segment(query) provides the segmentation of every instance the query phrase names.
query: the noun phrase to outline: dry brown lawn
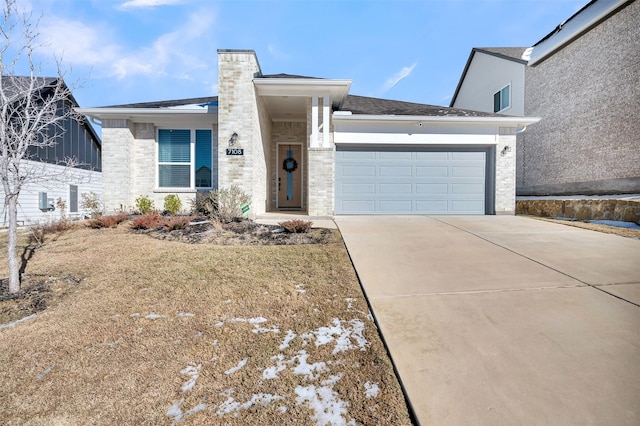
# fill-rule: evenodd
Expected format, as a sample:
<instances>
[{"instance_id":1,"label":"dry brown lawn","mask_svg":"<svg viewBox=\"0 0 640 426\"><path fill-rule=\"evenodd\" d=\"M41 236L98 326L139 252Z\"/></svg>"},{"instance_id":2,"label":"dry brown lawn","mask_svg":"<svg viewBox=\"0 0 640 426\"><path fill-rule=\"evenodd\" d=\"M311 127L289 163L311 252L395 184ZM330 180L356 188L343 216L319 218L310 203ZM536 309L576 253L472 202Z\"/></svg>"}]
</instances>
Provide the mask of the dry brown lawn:
<instances>
[{"instance_id":1,"label":"dry brown lawn","mask_svg":"<svg viewBox=\"0 0 640 426\"><path fill-rule=\"evenodd\" d=\"M232 425L376 424L405 425L411 423L403 396L339 235L328 243L278 246L230 246L162 240L131 232L124 224L115 229L94 230L81 227L58 234L34 252L25 269L25 280L50 292L46 308L27 320L0 328L0 418L2 424L59 425L227 424ZM1 262L0 276L6 276L6 262Z\"/></svg>"}]
</instances>

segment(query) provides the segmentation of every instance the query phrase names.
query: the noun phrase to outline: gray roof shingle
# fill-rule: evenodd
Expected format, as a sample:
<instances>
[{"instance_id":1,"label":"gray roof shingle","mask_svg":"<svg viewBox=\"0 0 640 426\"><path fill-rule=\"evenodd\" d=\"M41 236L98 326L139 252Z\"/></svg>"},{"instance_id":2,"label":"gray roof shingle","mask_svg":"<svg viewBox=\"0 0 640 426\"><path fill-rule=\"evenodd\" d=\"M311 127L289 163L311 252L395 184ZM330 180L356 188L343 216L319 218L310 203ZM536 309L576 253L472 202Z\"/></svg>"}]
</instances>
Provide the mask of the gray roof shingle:
<instances>
[{"instance_id":1,"label":"gray roof shingle","mask_svg":"<svg viewBox=\"0 0 640 426\"><path fill-rule=\"evenodd\" d=\"M373 115L389 115L430 116L438 116L443 117L447 116L468 117L490 117L501 116L500 114L496 114L455 108L408 102L384 99L352 95L348 95L340 110L350 111L354 114Z\"/></svg>"},{"instance_id":2,"label":"gray roof shingle","mask_svg":"<svg viewBox=\"0 0 640 426\"><path fill-rule=\"evenodd\" d=\"M173 100L157 101L138 103L125 104L108 106L102 107L103 108L164 108L180 106L186 105L201 104L206 104L218 102L218 96L211 96L209 97L204 97L192 98Z\"/></svg>"}]
</instances>

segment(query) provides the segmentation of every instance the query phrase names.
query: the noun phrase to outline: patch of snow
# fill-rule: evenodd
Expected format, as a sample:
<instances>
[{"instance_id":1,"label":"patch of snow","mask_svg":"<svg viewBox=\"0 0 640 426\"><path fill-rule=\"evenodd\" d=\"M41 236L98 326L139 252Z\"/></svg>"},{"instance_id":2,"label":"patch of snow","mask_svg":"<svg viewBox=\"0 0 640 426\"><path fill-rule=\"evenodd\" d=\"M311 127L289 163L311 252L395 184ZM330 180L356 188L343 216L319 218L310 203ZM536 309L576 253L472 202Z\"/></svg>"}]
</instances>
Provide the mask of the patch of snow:
<instances>
[{"instance_id":1,"label":"patch of snow","mask_svg":"<svg viewBox=\"0 0 640 426\"><path fill-rule=\"evenodd\" d=\"M132 318L136 318L140 316L142 314L138 313L134 313L129 316Z\"/></svg>"},{"instance_id":2,"label":"patch of snow","mask_svg":"<svg viewBox=\"0 0 640 426\"><path fill-rule=\"evenodd\" d=\"M262 377L267 380L272 379L278 378L278 373L286 369L284 362L284 356L280 354L270 358L277 361L276 365L266 368L263 372Z\"/></svg>"},{"instance_id":3,"label":"patch of snow","mask_svg":"<svg viewBox=\"0 0 640 426\"><path fill-rule=\"evenodd\" d=\"M218 345L218 341L216 338L212 343L213 346L217 346Z\"/></svg>"},{"instance_id":4,"label":"patch of snow","mask_svg":"<svg viewBox=\"0 0 640 426\"><path fill-rule=\"evenodd\" d=\"M180 339L176 339L175 341L174 339L174 344L175 344L177 345L182 343L182 340Z\"/></svg>"},{"instance_id":5,"label":"patch of snow","mask_svg":"<svg viewBox=\"0 0 640 426\"><path fill-rule=\"evenodd\" d=\"M218 322L214 325L216 328L220 328L224 326L224 323L220 321Z\"/></svg>"},{"instance_id":6,"label":"patch of snow","mask_svg":"<svg viewBox=\"0 0 640 426\"><path fill-rule=\"evenodd\" d=\"M331 387L327 386L316 387L312 385L308 386L299 386L295 387L296 399L297 405L305 405L314 412L310 419L315 421L318 426L332 425L336 426L345 425L355 425L354 418L347 422L343 416L348 415L347 409L348 403L340 399L338 394Z\"/></svg>"},{"instance_id":7,"label":"patch of snow","mask_svg":"<svg viewBox=\"0 0 640 426\"><path fill-rule=\"evenodd\" d=\"M27 316L12 322L4 324L0 324L0 329L8 328L13 327L18 324L26 321L30 319L35 318L37 314L33 314L28 316Z\"/></svg>"},{"instance_id":8,"label":"patch of snow","mask_svg":"<svg viewBox=\"0 0 640 426\"><path fill-rule=\"evenodd\" d=\"M199 375L201 368L200 364L196 366L194 365L189 365L179 372L183 375L189 376L189 380L182 386L182 391L187 392L191 390L195 385Z\"/></svg>"},{"instance_id":9,"label":"patch of snow","mask_svg":"<svg viewBox=\"0 0 640 426\"><path fill-rule=\"evenodd\" d=\"M329 378L321 382L322 385L325 386L334 386L343 376L343 374L341 373L339 374L330 376Z\"/></svg>"},{"instance_id":10,"label":"patch of snow","mask_svg":"<svg viewBox=\"0 0 640 426\"><path fill-rule=\"evenodd\" d=\"M300 293L306 293L306 290L304 288L304 284L299 284L295 286L297 292Z\"/></svg>"},{"instance_id":11,"label":"patch of snow","mask_svg":"<svg viewBox=\"0 0 640 426\"><path fill-rule=\"evenodd\" d=\"M283 405L283 406L278 407L278 411L282 412L280 413L285 413L287 411L287 407Z\"/></svg>"},{"instance_id":12,"label":"patch of snow","mask_svg":"<svg viewBox=\"0 0 640 426\"><path fill-rule=\"evenodd\" d=\"M173 417L174 419L174 424L179 423L182 421L183 417L183 413L181 409L181 404L184 402L184 398L181 399L175 402L167 411L166 414L169 417Z\"/></svg>"},{"instance_id":13,"label":"patch of snow","mask_svg":"<svg viewBox=\"0 0 640 426\"><path fill-rule=\"evenodd\" d=\"M195 316L195 314L186 312L181 312L177 314L176 317L180 318L193 317Z\"/></svg>"},{"instance_id":14,"label":"patch of snow","mask_svg":"<svg viewBox=\"0 0 640 426\"><path fill-rule=\"evenodd\" d=\"M281 351L289 347L290 342L296 337L296 334L291 330L289 330L284 338L283 343L279 346L279 350Z\"/></svg>"},{"instance_id":15,"label":"patch of snow","mask_svg":"<svg viewBox=\"0 0 640 426\"><path fill-rule=\"evenodd\" d=\"M345 327L344 322L336 318L332 319L333 326L318 328L314 333L316 337L316 347L336 341L336 345L333 351L333 354L357 348L352 344L352 339L356 341L357 347L361 350L365 350L368 343L363 335L364 329L364 323L358 319L349 320L350 327Z\"/></svg>"},{"instance_id":16,"label":"patch of snow","mask_svg":"<svg viewBox=\"0 0 640 426\"><path fill-rule=\"evenodd\" d=\"M294 366L293 373L299 375L305 376L306 379L309 380L317 379L318 375L323 372L327 371L327 364L324 362L317 362L310 365L307 361L309 356L305 350L300 350L297 355L287 362L289 364L293 364L297 361L298 365Z\"/></svg>"},{"instance_id":17,"label":"patch of snow","mask_svg":"<svg viewBox=\"0 0 640 426\"><path fill-rule=\"evenodd\" d=\"M225 303L229 304L233 301L231 299L227 299L225 302Z\"/></svg>"},{"instance_id":18,"label":"patch of snow","mask_svg":"<svg viewBox=\"0 0 640 426\"><path fill-rule=\"evenodd\" d=\"M367 399L374 398L378 396L379 392L379 387L378 383L375 383L367 382L364 384L365 390L365 395Z\"/></svg>"},{"instance_id":19,"label":"patch of snow","mask_svg":"<svg viewBox=\"0 0 640 426\"><path fill-rule=\"evenodd\" d=\"M228 414L242 410L247 410L257 403L264 406L276 401L284 399L284 397L270 394L258 393L260 394L254 394L250 400L244 403L237 402L233 397L229 396L218 408L216 414L221 417Z\"/></svg>"},{"instance_id":20,"label":"patch of snow","mask_svg":"<svg viewBox=\"0 0 640 426\"><path fill-rule=\"evenodd\" d=\"M148 291L148 288L143 288L139 290L141 291L139 292L144 292Z\"/></svg>"},{"instance_id":21,"label":"patch of snow","mask_svg":"<svg viewBox=\"0 0 640 426\"><path fill-rule=\"evenodd\" d=\"M196 332L193 337L195 338L202 337L203 335L203 333L201 332Z\"/></svg>"},{"instance_id":22,"label":"patch of snow","mask_svg":"<svg viewBox=\"0 0 640 426\"><path fill-rule=\"evenodd\" d=\"M230 375L238 371L245 366L249 358L245 358L238 363L236 367L233 367L226 371L225 372L226 375Z\"/></svg>"},{"instance_id":23,"label":"patch of snow","mask_svg":"<svg viewBox=\"0 0 640 426\"><path fill-rule=\"evenodd\" d=\"M144 318L153 320L158 319L167 318L167 316L166 315L156 314L152 312L150 314L144 317Z\"/></svg>"},{"instance_id":24,"label":"patch of snow","mask_svg":"<svg viewBox=\"0 0 640 426\"><path fill-rule=\"evenodd\" d=\"M38 374L36 377L37 380L41 380L43 378L48 374L49 374L51 370L55 367L55 364L54 364L45 369L42 373Z\"/></svg>"}]
</instances>

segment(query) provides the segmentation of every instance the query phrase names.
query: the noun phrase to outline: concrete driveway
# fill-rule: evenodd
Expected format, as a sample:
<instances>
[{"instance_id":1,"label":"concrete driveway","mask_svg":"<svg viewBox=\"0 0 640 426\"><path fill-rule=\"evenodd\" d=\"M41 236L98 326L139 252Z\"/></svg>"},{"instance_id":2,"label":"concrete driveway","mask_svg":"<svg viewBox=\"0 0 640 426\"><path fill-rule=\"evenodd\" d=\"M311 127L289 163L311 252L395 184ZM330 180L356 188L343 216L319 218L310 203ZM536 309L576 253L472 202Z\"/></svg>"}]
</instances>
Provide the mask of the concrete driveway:
<instances>
[{"instance_id":1,"label":"concrete driveway","mask_svg":"<svg viewBox=\"0 0 640 426\"><path fill-rule=\"evenodd\" d=\"M640 425L640 241L522 217L506 216L337 216L337 223L420 425Z\"/></svg>"}]
</instances>

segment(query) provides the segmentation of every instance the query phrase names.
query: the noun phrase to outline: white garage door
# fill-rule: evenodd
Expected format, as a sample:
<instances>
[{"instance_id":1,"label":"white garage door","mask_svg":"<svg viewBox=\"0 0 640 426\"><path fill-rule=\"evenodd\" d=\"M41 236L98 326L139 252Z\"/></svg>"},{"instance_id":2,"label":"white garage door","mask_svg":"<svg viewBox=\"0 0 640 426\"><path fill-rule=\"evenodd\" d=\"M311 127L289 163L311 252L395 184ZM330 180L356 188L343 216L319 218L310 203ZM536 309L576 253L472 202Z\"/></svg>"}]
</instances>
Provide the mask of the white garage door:
<instances>
[{"instance_id":1,"label":"white garage door","mask_svg":"<svg viewBox=\"0 0 640 426\"><path fill-rule=\"evenodd\" d=\"M357 148L338 145L336 155L336 173L335 214L485 214L486 159L487 151L429 150L403 149Z\"/></svg>"}]
</instances>

